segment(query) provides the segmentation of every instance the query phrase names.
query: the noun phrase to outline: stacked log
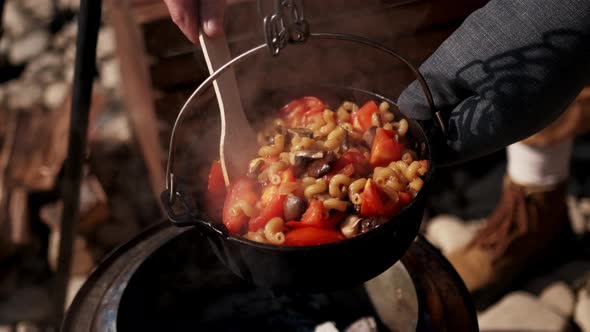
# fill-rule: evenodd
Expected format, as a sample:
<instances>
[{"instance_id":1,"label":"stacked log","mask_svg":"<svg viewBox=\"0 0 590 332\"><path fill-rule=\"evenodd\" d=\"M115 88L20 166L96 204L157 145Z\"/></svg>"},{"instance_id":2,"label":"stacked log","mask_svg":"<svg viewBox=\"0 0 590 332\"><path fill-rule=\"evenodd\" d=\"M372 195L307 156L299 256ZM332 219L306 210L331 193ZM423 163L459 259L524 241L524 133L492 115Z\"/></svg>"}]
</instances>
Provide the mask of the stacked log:
<instances>
[{"instance_id":1,"label":"stacked log","mask_svg":"<svg viewBox=\"0 0 590 332\"><path fill-rule=\"evenodd\" d=\"M6 0L3 18L3 33L0 39L0 260L34 240L29 231L32 220L41 219L51 231L49 261L54 262L58 240L62 201L48 202L41 210L40 216L30 216L29 194L37 192L59 192L61 172L66 155L71 103L71 95L76 49L78 0ZM133 152L137 149L121 102L120 71L114 32L107 15L103 15L97 48L97 76L94 84L90 120L87 171L82 183L79 234L76 244L78 261L73 267L76 273L87 273L103 254L132 236L141 228L139 219L150 213L153 222L158 215L155 201L152 196L140 203L133 202L136 197L126 196L128 206L144 205L147 212L131 214L120 210L112 211L109 199L126 187L139 187L131 181L113 184L111 179L120 177L119 170L108 167L122 154L138 170L133 174L137 183L146 172L141 165L141 154ZM127 232L116 231L120 220L137 225ZM105 234L104 227L110 230L109 235L118 239L114 244L107 235L103 241L97 241L96 233Z\"/></svg>"}]
</instances>

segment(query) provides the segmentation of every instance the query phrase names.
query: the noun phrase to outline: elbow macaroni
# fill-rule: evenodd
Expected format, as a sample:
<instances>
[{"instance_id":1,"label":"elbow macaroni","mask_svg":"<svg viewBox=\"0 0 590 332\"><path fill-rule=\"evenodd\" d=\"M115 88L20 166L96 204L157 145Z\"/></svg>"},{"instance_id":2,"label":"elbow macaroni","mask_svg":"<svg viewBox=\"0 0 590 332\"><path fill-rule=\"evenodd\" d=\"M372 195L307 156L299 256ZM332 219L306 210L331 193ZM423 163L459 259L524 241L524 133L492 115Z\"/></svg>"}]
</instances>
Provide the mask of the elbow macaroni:
<instances>
[{"instance_id":1,"label":"elbow macaroni","mask_svg":"<svg viewBox=\"0 0 590 332\"><path fill-rule=\"evenodd\" d=\"M281 118L273 121L263 130L258 133L257 138L260 146L255 164L249 164L247 176L254 182L254 195L260 198L254 205L249 197L230 202L229 216L241 219L259 217L271 209L274 217L268 220L256 231L243 231L242 236L252 241L276 245L289 245L289 233L300 226L285 221L298 220L316 221L331 220L346 238L367 231L358 213L378 209L381 204L368 204L369 209L363 208L364 201L382 197L383 203L394 204L406 203L407 194L414 196L425 186L422 179L428 172L428 163L417 153L407 146L413 146L408 133L410 123L404 118L397 119L398 109L384 100L378 104L378 111L371 114L369 118L359 118L359 105L351 101L346 101L333 110L313 97L306 97L295 102L281 112ZM404 146L400 160L393 159L392 155L385 153L374 159L374 138L365 134L368 126L396 131L390 137ZM384 166L380 163L383 159L387 160ZM383 167L375 167L375 159L378 165ZM278 194L281 200L275 199ZM288 200L282 200L286 195ZM380 216L376 210L375 216Z\"/></svg>"},{"instance_id":2,"label":"elbow macaroni","mask_svg":"<svg viewBox=\"0 0 590 332\"><path fill-rule=\"evenodd\" d=\"M260 157L271 156L275 156L279 155L279 153L283 152L285 145L285 138L283 135L279 134L275 136L274 140L274 144L269 146L264 146L260 148L258 153Z\"/></svg>"},{"instance_id":3,"label":"elbow macaroni","mask_svg":"<svg viewBox=\"0 0 590 332\"><path fill-rule=\"evenodd\" d=\"M279 217L271 218L267 223L264 228L264 236L268 242L272 244L279 245L283 244L285 240L285 235L283 231L284 227L284 223L283 219Z\"/></svg>"},{"instance_id":4,"label":"elbow macaroni","mask_svg":"<svg viewBox=\"0 0 590 332\"><path fill-rule=\"evenodd\" d=\"M304 196L309 199L318 194L324 193L328 188L327 184L325 179L320 178L316 180L314 184L309 185L305 187L304 192Z\"/></svg>"},{"instance_id":5,"label":"elbow macaroni","mask_svg":"<svg viewBox=\"0 0 590 332\"><path fill-rule=\"evenodd\" d=\"M329 193L332 197L336 198L340 198L343 192L342 193L342 188L345 188L350 184L351 180L347 175L342 174L338 174L334 176L330 179L329 186Z\"/></svg>"}]
</instances>

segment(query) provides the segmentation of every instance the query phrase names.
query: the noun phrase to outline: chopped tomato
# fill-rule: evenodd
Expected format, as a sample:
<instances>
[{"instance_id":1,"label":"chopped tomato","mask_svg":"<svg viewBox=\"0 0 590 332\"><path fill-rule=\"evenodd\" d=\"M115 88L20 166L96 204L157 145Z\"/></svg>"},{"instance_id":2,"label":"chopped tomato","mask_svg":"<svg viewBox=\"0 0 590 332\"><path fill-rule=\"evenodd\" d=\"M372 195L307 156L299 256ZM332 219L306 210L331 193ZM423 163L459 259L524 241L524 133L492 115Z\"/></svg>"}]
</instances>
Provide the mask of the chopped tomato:
<instances>
[{"instance_id":1,"label":"chopped tomato","mask_svg":"<svg viewBox=\"0 0 590 332\"><path fill-rule=\"evenodd\" d=\"M364 132L373 126L372 121L372 115L379 112L379 107L375 102L371 100L364 104L357 112L356 121L358 121L358 125Z\"/></svg>"},{"instance_id":2,"label":"chopped tomato","mask_svg":"<svg viewBox=\"0 0 590 332\"><path fill-rule=\"evenodd\" d=\"M394 137L395 135L395 131L387 130L381 128L377 128L375 137L372 145L370 159L370 164L375 167L378 166L387 166L390 162L400 160L403 149L403 145L396 141Z\"/></svg>"},{"instance_id":3,"label":"chopped tomato","mask_svg":"<svg viewBox=\"0 0 590 332\"><path fill-rule=\"evenodd\" d=\"M428 160L420 160L419 162L421 165L422 166L426 168L428 168Z\"/></svg>"},{"instance_id":4,"label":"chopped tomato","mask_svg":"<svg viewBox=\"0 0 590 332\"><path fill-rule=\"evenodd\" d=\"M279 185L278 190L278 194L283 195L293 194L296 196L303 196L303 188L301 184L302 183L294 182L283 182Z\"/></svg>"},{"instance_id":5,"label":"chopped tomato","mask_svg":"<svg viewBox=\"0 0 590 332\"><path fill-rule=\"evenodd\" d=\"M236 234L240 233L244 226L248 223L249 217L242 212L236 214L231 212L235 204L242 200L254 206L259 198L256 192L256 185L254 181L246 178L240 178L230 185L229 190L224 203L223 212L223 223L231 234Z\"/></svg>"},{"instance_id":6,"label":"chopped tomato","mask_svg":"<svg viewBox=\"0 0 590 332\"><path fill-rule=\"evenodd\" d=\"M302 223L301 221L293 220L291 221L287 221L285 224L286 227L291 228L298 228L309 227L313 227Z\"/></svg>"},{"instance_id":7,"label":"chopped tomato","mask_svg":"<svg viewBox=\"0 0 590 332\"><path fill-rule=\"evenodd\" d=\"M273 197L277 196L279 193L279 187L274 185L270 185L263 189L263 191L260 200L261 205L264 206L268 205Z\"/></svg>"},{"instance_id":8,"label":"chopped tomato","mask_svg":"<svg viewBox=\"0 0 590 332\"><path fill-rule=\"evenodd\" d=\"M310 226L324 228L333 228L344 218L344 214L338 211L333 211L329 214L325 213L324 212L323 202L319 200L315 199L310 202L308 207L301 218L301 223L305 225Z\"/></svg>"},{"instance_id":9,"label":"chopped tomato","mask_svg":"<svg viewBox=\"0 0 590 332\"><path fill-rule=\"evenodd\" d=\"M284 246L309 246L325 244L340 241L346 239L340 231L332 229L327 229L312 227L302 227L286 232Z\"/></svg>"},{"instance_id":10,"label":"chopped tomato","mask_svg":"<svg viewBox=\"0 0 590 332\"><path fill-rule=\"evenodd\" d=\"M357 150L349 150L342 155L332 166L332 175L340 173L346 174L351 171L349 166L352 166L353 175L355 173L360 176L363 176L370 172L370 167L369 162L363 154ZM349 167L345 173L344 169Z\"/></svg>"},{"instance_id":11,"label":"chopped tomato","mask_svg":"<svg viewBox=\"0 0 590 332\"><path fill-rule=\"evenodd\" d=\"M338 173L351 177L355 172L355 168L353 164L348 164L338 172Z\"/></svg>"},{"instance_id":12,"label":"chopped tomato","mask_svg":"<svg viewBox=\"0 0 590 332\"><path fill-rule=\"evenodd\" d=\"M294 175L292 168L288 168L281 173L281 183L283 183L294 182L296 179Z\"/></svg>"},{"instance_id":13,"label":"chopped tomato","mask_svg":"<svg viewBox=\"0 0 590 332\"><path fill-rule=\"evenodd\" d=\"M225 193L226 190L225 185L225 181L223 175L221 164L219 160L216 160L212 163L208 177L208 192L217 193L221 192Z\"/></svg>"},{"instance_id":14,"label":"chopped tomato","mask_svg":"<svg viewBox=\"0 0 590 332\"><path fill-rule=\"evenodd\" d=\"M370 180L368 180L364 188L362 195L362 201L360 213L361 217L390 217L399 211L400 207L398 202L394 202L379 188L377 184Z\"/></svg>"},{"instance_id":15,"label":"chopped tomato","mask_svg":"<svg viewBox=\"0 0 590 332\"><path fill-rule=\"evenodd\" d=\"M293 127L297 127L303 125L305 120L313 115L321 113L325 109L325 105L320 99L311 96L307 96L302 98L296 99L290 102L281 109L280 113L280 117L286 122Z\"/></svg>"},{"instance_id":16,"label":"chopped tomato","mask_svg":"<svg viewBox=\"0 0 590 332\"><path fill-rule=\"evenodd\" d=\"M249 231L256 231L264 227L269 220L276 217L283 218L283 205L287 195L278 195L278 194L272 197L271 197L267 205L262 208L259 215L253 218L249 222Z\"/></svg>"},{"instance_id":17,"label":"chopped tomato","mask_svg":"<svg viewBox=\"0 0 590 332\"><path fill-rule=\"evenodd\" d=\"M221 210L222 212L224 198L226 194L226 188L223 176L220 162L217 160L212 163L208 177L208 183L206 199L208 203L208 212L210 216L216 219L221 219Z\"/></svg>"},{"instance_id":18,"label":"chopped tomato","mask_svg":"<svg viewBox=\"0 0 590 332\"><path fill-rule=\"evenodd\" d=\"M406 206L407 205L411 202L412 198L412 197L409 193L405 192L398 192L399 199L399 203L398 204L402 207Z\"/></svg>"}]
</instances>

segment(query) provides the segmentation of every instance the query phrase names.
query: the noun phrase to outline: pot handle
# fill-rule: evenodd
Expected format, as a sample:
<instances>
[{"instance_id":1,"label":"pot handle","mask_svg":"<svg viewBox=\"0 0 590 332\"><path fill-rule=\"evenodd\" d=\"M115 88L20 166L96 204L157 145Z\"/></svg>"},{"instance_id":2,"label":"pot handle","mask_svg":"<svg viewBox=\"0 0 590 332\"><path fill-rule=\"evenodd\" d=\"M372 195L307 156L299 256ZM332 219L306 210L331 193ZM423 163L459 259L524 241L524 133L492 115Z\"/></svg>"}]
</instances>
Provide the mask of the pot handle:
<instances>
[{"instance_id":1,"label":"pot handle","mask_svg":"<svg viewBox=\"0 0 590 332\"><path fill-rule=\"evenodd\" d=\"M205 214L200 212L198 208L190 208L188 204L180 192L176 191L174 195L176 197L170 197L170 190L164 190L160 196L161 201L165 211L169 219L175 226L180 227L196 226L208 232L212 232L225 237L228 233L224 225L214 222L210 217ZM179 201L184 212L177 213L172 206L172 205Z\"/></svg>"}]
</instances>

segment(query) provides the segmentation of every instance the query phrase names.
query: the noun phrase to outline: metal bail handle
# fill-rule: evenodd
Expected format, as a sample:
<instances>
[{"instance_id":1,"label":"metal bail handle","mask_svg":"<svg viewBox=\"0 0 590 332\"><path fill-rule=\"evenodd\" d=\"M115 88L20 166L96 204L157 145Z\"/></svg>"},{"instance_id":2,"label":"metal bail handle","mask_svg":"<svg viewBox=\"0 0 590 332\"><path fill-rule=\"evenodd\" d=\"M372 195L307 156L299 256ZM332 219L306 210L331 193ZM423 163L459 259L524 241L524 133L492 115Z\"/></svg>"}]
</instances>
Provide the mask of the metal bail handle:
<instances>
[{"instance_id":1,"label":"metal bail handle","mask_svg":"<svg viewBox=\"0 0 590 332\"><path fill-rule=\"evenodd\" d=\"M263 20L264 33L266 44L271 54L275 56L279 54L280 50L286 46L288 42L303 42L309 37L309 25L304 16L302 0L274 0L274 12L270 15L265 16Z\"/></svg>"}]
</instances>

